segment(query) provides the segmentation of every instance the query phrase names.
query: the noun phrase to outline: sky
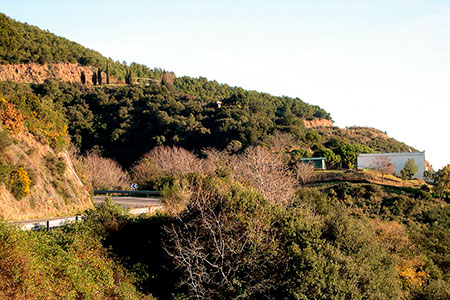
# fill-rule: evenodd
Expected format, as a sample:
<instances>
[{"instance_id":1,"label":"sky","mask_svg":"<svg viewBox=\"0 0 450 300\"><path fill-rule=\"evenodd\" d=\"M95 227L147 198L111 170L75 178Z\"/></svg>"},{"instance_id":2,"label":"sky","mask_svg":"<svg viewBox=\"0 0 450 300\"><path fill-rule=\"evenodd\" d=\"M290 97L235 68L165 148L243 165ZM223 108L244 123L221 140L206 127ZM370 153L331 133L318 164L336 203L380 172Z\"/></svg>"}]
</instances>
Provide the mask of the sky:
<instances>
[{"instance_id":1,"label":"sky","mask_svg":"<svg viewBox=\"0 0 450 300\"><path fill-rule=\"evenodd\" d=\"M446 0L314 0L274 0L242 1L157 0L99 1L1 0L0 11L16 20L34 25L98 51L104 55L120 61L135 62L172 71L178 76L206 77L219 82L281 96L298 97L308 103L322 107L331 114L337 127L364 126L380 129L392 137L425 152L425 156L436 171L450 162L450 1Z\"/></svg>"}]
</instances>

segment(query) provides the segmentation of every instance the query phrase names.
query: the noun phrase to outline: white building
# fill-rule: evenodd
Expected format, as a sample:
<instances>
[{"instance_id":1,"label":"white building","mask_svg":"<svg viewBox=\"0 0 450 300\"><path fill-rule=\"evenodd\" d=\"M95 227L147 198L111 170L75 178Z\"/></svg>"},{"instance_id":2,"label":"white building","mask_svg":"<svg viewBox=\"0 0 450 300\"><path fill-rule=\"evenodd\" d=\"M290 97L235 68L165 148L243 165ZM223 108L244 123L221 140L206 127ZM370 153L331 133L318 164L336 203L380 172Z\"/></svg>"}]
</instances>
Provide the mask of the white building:
<instances>
[{"instance_id":1,"label":"white building","mask_svg":"<svg viewBox=\"0 0 450 300\"><path fill-rule=\"evenodd\" d=\"M376 158L380 157L384 157L390 160L394 167L394 174L399 176L401 171L405 166L408 159L413 159L416 165L418 170L414 177L414 178L418 178L423 179L423 175L425 170L425 152L408 152L404 153L377 153L363 154L359 154L357 159L358 169L372 169Z\"/></svg>"}]
</instances>

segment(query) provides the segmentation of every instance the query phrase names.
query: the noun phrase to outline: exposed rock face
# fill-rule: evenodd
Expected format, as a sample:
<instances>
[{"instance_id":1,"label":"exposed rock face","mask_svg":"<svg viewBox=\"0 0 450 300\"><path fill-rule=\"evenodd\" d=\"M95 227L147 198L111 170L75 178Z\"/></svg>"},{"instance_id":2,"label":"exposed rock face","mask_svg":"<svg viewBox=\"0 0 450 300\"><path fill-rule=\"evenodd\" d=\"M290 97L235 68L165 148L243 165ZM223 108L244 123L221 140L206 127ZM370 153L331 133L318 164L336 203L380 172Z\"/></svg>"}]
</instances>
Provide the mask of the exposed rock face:
<instances>
[{"instance_id":1,"label":"exposed rock face","mask_svg":"<svg viewBox=\"0 0 450 300\"><path fill-rule=\"evenodd\" d=\"M0 81L9 80L24 83L42 83L47 79L53 79L59 81L74 83L81 83L81 75L83 71L86 79L86 85L92 85L92 78L93 72L98 70L94 68L73 63L66 63L48 64L42 65L34 63L28 64L12 64L0 65ZM110 83L114 84L123 83L110 75ZM106 82L106 73L102 72L103 81Z\"/></svg>"},{"instance_id":2,"label":"exposed rock face","mask_svg":"<svg viewBox=\"0 0 450 300\"><path fill-rule=\"evenodd\" d=\"M332 120L324 119L316 119L312 120L303 120L303 122L306 128L310 128L327 127L332 127L334 126Z\"/></svg>"},{"instance_id":3,"label":"exposed rock face","mask_svg":"<svg viewBox=\"0 0 450 300\"><path fill-rule=\"evenodd\" d=\"M81 212L93 205L87 188L76 174L70 157L66 151L55 153L51 147L44 145L39 142L29 133L22 133L14 136L15 143L7 147L1 151L2 160L8 162L13 165L20 165L24 167L31 176L32 182L29 195L19 200L15 199L14 197L4 184L0 184L0 218L8 220L15 220L54 216L66 216ZM60 158L65 164L65 171L61 174L55 174L47 160L52 157L56 159Z\"/></svg>"}]
</instances>

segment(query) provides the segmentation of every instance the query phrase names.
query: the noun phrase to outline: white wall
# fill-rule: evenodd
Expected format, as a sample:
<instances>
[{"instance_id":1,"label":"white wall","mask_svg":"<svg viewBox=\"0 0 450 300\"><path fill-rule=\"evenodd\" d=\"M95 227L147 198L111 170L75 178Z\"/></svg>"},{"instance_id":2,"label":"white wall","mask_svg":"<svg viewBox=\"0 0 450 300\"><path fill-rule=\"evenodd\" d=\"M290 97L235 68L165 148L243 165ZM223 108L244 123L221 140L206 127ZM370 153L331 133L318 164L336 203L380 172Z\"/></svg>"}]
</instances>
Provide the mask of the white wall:
<instances>
[{"instance_id":1,"label":"white wall","mask_svg":"<svg viewBox=\"0 0 450 300\"><path fill-rule=\"evenodd\" d=\"M406 153L389 153L359 154L357 160L358 164L358 168L363 169L370 169L374 161L374 159L381 156L390 159L394 167L394 173L399 176L401 171L404 167L408 159L412 158L417 166L418 171L414 176L414 178L419 178L423 179L423 174L425 170L425 152L416 152L410 153Z\"/></svg>"}]
</instances>

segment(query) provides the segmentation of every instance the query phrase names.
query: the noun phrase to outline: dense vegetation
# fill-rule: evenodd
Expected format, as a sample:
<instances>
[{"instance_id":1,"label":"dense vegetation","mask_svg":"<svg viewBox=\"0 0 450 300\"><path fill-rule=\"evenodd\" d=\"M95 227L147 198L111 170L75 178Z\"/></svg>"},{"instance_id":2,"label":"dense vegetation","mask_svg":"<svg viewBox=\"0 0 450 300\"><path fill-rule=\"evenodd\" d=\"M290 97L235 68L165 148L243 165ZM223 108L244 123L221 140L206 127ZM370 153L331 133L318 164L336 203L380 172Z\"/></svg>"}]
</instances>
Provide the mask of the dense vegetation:
<instances>
[{"instance_id":1,"label":"dense vegetation","mask_svg":"<svg viewBox=\"0 0 450 300\"><path fill-rule=\"evenodd\" d=\"M111 299L147 299L143 295L137 292L132 279L119 264L110 258L100 242L99 236L93 233L87 225L75 225L49 231L34 231L26 232L7 224L0 224L0 299L7 299ZM149 295L148 299L152 299Z\"/></svg>"},{"instance_id":2,"label":"dense vegetation","mask_svg":"<svg viewBox=\"0 0 450 300\"><path fill-rule=\"evenodd\" d=\"M8 82L0 83L0 93L20 110L25 117L28 128L43 136L53 146L61 147L65 142L65 131L67 127L74 144L84 153L93 149L108 157L113 158L126 167L131 165L152 148L159 145L174 145L197 151L210 147L239 152L249 146L264 145L277 152L288 152L294 161L302 157L319 156L326 156L328 166L352 168L356 163L356 153L371 153L373 149L365 145L366 139L349 138L338 134L326 133L305 128L301 119L328 116L322 109L309 105L298 99L275 97L265 94L227 87L199 79L184 88L188 90L195 87L200 91L202 86L194 84L204 82L205 99L182 93L173 85L154 83L148 86L130 86L87 88L49 80L42 84L27 85ZM409 147L390 138L388 143L384 137L374 136L369 143L379 151L387 151L393 148L405 151ZM217 106L217 97L221 97L222 107ZM40 124L50 124L54 125L43 128ZM216 88L206 88L210 85Z\"/></svg>"},{"instance_id":3,"label":"dense vegetation","mask_svg":"<svg viewBox=\"0 0 450 300\"><path fill-rule=\"evenodd\" d=\"M210 150L202 160L185 150L163 147L149 153L134 169L134 174L149 184L161 185L167 213L153 216L130 217L109 202L86 213L85 223L102 241L104 246L137 280L135 284L141 293L163 299L403 299L445 300L450 296L450 248L450 205L432 196L425 184L422 189L398 188L371 184L332 183L315 187L298 188L296 181L288 179L295 175L282 167L283 161L277 161L277 155L260 148L250 148L244 154L232 155ZM291 186L279 186L276 194L270 193L281 180ZM286 195L279 191L297 191ZM261 177L268 180L252 180Z\"/></svg>"},{"instance_id":4,"label":"dense vegetation","mask_svg":"<svg viewBox=\"0 0 450 300\"><path fill-rule=\"evenodd\" d=\"M38 28L38 27L15 21L0 12L0 64L33 63L43 64L50 63L78 63L85 66L92 66L106 71L106 62L108 59L108 65L109 73L117 78L124 79L127 73L131 71L135 76L156 79L160 79L164 71L160 69L151 69L145 66L134 63L129 66L124 62L114 61L111 58L107 59L97 52L86 48L81 45Z\"/></svg>"}]
</instances>

